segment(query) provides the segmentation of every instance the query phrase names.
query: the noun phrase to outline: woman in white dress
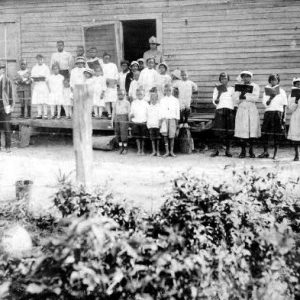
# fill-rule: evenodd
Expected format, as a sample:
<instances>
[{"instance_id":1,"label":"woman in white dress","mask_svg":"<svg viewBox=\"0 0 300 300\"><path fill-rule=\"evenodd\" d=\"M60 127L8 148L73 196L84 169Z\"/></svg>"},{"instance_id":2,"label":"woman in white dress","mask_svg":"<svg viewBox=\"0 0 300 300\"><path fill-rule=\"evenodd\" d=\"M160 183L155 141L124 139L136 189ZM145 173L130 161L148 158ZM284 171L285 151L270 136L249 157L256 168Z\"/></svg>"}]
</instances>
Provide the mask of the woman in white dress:
<instances>
[{"instance_id":1,"label":"woman in white dress","mask_svg":"<svg viewBox=\"0 0 300 300\"><path fill-rule=\"evenodd\" d=\"M37 119L42 119L42 117L47 118L47 105L49 101L49 88L47 83L50 75L50 71L48 66L43 62L43 57L40 53L36 57L37 63L32 69L31 73L31 77L33 80L32 105L37 105L37 109L38 113Z\"/></svg>"},{"instance_id":2,"label":"woman in white dress","mask_svg":"<svg viewBox=\"0 0 300 300\"><path fill-rule=\"evenodd\" d=\"M64 96L63 92L64 86L64 76L59 73L59 66L58 64L54 64L53 66L52 64L52 73L49 77L48 82L50 92L48 105L50 105L51 117L53 119L55 119L55 110L57 107L57 119L60 119L61 115L61 107L64 103Z\"/></svg>"},{"instance_id":3,"label":"woman in white dress","mask_svg":"<svg viewBox=\"0 0 300 300\"><path fill-rule=\"evenodd\" d=\"M292 117L291 115L288 137L286 137L294 143L295 150L295 154L294 161L299 161L299 154L300 134L300 108L299 97L291 97L291 94L289 97L288 106L289 108L292 112ZM292 90L295 89L300 89L300 78L294 78L293 81L293 86Z\"/></svg>"},{"instance_id":4,"label":"woman in white dress","mask_svg":"<svg viewBox=\"0 0 300 300\"><path fill-rule=\"evenodd\" d=\"M115 103L117 100L117 84L119 77L118 69L116 65L110 61L111 57L111 55L107 53L104 53L103 58L103 74L106 81L107 88L106 89L104 100L107 112L108 112L108 117L111 118Z\"/></svg>"}]
</instances>

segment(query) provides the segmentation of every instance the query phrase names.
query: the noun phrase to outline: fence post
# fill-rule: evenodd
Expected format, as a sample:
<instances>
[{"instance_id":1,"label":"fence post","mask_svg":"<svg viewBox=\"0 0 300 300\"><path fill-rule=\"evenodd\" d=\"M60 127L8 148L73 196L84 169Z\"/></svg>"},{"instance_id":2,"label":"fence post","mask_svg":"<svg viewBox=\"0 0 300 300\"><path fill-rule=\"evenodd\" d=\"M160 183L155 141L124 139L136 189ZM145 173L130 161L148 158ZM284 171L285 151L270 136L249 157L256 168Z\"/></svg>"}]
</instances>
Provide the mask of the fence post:
<instances>
[{"instance_id":1,"label":"fence post","mask_svg":"<svg viewBox=\"0 0 300 300\"><path fill-rule=\"evenodd\" d=\"M92 165L93 161L92 138L92 120L91 115L92 105L90 97L88 97L88 93L87 86L83 84L75 85L73 93L74 93L73 130L73 145L75 153L76 169L76 179L78 184L86 187L91 186L92 182Z\"/></svg>"}]
</instances>

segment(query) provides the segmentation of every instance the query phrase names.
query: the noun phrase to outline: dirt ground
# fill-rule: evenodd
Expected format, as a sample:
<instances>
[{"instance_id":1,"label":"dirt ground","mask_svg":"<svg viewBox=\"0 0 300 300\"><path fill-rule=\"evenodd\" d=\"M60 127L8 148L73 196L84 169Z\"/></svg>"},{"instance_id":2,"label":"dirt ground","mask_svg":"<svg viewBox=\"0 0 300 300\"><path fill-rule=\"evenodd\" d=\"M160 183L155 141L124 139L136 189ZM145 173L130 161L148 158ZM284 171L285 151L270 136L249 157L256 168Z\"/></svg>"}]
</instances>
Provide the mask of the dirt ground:
<instances>
[{"instance_id":1,"label":"dirt ground","mask_svg":"<svg viewBox=\"0 0 300 300\"><path fill-rule=\"evenodd\" d=\"M251 166L267 171L273 169L277 170L282 177L293 177L300 176L300 162L293 162L294 153L292 148L287 147L279 150L278 159L274 161L270 159L238 159L239 148L233 148L234 159L222 156L215 158L209 157L211 150L189 155L178 154L176 158L160 158L147 156L137 156L133 147L126 156L120 155L115 151L94 151L93 177L95 186L100 186L112 192L117 200L125 200L128 205L138 206L150 211L157 209L163 201L163 196L172 187L171 180L181 173L189 171L198 176L204 176L214 180L222 180L230 175L233 168L240 169ZM12 148L12 153L0 152L0 200L7 201L15 199L15 181L22 179L33 179L32 205L37 213L44 213L51 204L50 197L56 191L55 187L59 173L75 175L75 165L73 149L70 140L45 138L39 140L35 145L25 148ZM256 154L260 153L262 149L256 149Z\"/></svg>"}]
</instances>

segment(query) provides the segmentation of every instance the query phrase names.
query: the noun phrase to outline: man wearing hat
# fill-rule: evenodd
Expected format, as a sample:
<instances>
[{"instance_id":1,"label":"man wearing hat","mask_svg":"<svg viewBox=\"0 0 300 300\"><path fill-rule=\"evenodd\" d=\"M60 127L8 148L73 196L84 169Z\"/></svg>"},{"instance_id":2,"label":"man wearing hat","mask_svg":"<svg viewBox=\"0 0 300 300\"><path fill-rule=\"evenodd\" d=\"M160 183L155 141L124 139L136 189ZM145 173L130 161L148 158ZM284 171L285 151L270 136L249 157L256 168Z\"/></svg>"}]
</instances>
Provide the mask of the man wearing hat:
<instances>
[{"instance_id":1,"label":"man wearing hat","mask_svg":"<svg viewBox=\"0 0 300 300\"><path fill-rule=\"evenodd\" d=\"M57 63L60 69L60 74L64 76L67 80L70 76L70 72L72 68L73 62L73 58L71 54L71 53L64 51L64 41L57 41L57 52L52 54L50 65L50 69L52 69L52 66Z\"/></svg>"},{"instance_id":2,"label":"man wearing hat","mask_svg":"<svg viewBox=\"0 0 300 300\"><path fill-rule=\"evenodd\" d=\"M5 148L7 152L10 152L11 144L11 123L10 125L11 117L11 113L14 107L14 99L13 95L12 84L9 78L7 77L6 72L6 65L4 62L0 62L0 132L3 131L5 135ZM0 136L0 143L1 141L1 134Z\"/></svg>"},{"instance_id":3,"label":"man wearing hat","mask_svg":"<svg viewBox=\"0 0 300 300\"><path fill-rule=\"evenodd\" d=\"M154 58L156 67L157 66L162 62L163 62L163 57L162 52L160 52L157 48L160 44L159 42L158 44L156 37L152 36L149 40L150 50L146 51L143 56L144 61L145 61L146 63L149 58Z\"/></svg>"}]
</instances>

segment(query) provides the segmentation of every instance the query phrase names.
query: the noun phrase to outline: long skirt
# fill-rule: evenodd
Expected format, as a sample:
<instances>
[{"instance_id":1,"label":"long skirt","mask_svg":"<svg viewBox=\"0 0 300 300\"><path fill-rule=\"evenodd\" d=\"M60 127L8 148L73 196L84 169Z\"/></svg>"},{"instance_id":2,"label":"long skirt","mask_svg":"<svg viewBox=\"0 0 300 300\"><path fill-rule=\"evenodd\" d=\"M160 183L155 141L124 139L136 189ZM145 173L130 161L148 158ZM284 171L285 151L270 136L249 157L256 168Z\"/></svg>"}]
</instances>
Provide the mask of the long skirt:
<instances>
[{"instance_id":1,"label":"long skirt","mask_svg":"<svg viewBox=\"0 0 300 300\"><path fill-rule=\"evenodd\" d=\"M255 103L244 101L239 105L237 112L235 122L235 132L234 136L238 138L244 139L255 138L259 138L261 135L260 120L258 111L256 106Z\"/></svg>"},{"instance_id":2,"label":"long skirt","mask_svg":"<svg viewBox=\"0 0 300 300\"><path fill-rule=\"evenodd\" d=\"M129 123L128 115L127 114L125 115L116 115L115 118L115 134L118 142L120 142L127 143L128 139L128 135Z\"/></svg>"},{"instance_id":3,"label":"long skirt","mask_svg":"<svg viewBox=\"0 0 300 300\"><path fill-rule=\"evenodd\" d=\"M47 85L45 81L38 81L40 82L35 82L34 85L32 95L32 104L35 105L48 104L49 100L49 90Z\"/></svg>"},{"instance_id":4,"label":"long skirt","mask_svg":"<svg viewBox=\"0 0 300 300\"><path fill-rule=\"evenodd\" d=\"M233 137L234 133L235 123L235 115L234 110L227 108L216 109L213 125L213 129L214 133L217 137L223 138L226 138Z\"/></svg>"},{"instance_id":5,"label":"long skirt","mask_svg":"<svg viewBox=\"0 0 300 300\"><path fill-rule=\"evenodd\" d=\"M298 104L297 109L293 112L290 120L290 124L288 134L288 139L293 141L300 142L300 104Z\"/></svg>"},{"instance_id":6,"label":"long skirt","mask_svg":"<svg viewBox=\"0 0 300 300\"><path fill-rule=\"evenodd\" d=\"M279 111L266 111L264 115L264 118L262 128L262 134L263 138L268 139L273 139L275 140L284 139L285 135L285 130L284 125L282 121L282 115L283 113Z\"/></svg>"}]
</instances>

